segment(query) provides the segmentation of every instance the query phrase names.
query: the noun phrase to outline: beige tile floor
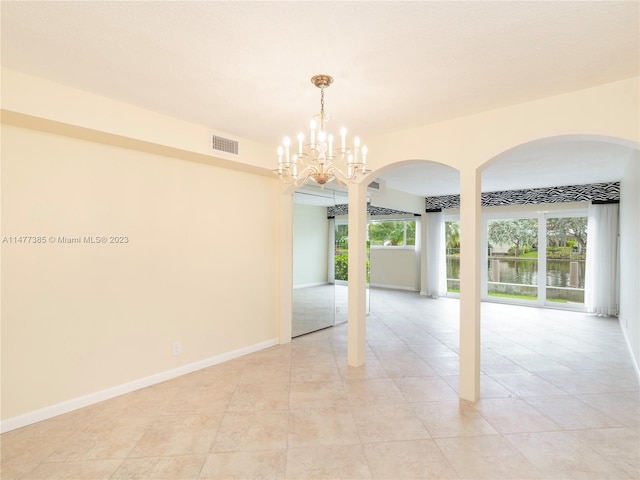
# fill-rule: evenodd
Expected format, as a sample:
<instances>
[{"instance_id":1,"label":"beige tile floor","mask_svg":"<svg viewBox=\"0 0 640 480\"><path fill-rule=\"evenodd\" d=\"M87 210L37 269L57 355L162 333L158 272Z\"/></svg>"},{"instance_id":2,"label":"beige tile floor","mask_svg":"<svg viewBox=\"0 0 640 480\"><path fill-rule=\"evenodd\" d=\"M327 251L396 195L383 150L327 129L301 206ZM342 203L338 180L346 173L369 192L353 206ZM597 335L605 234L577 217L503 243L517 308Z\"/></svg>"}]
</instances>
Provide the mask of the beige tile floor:
<instances>
[{"instance_id":1,"label":"beige tile floor","mask_svg":"<svg viewBox=\"0 0 640 480\"><path fill-rule=\"evenodd\" d=\"M413 293L372 290L366 365L355 369L346 365L346 325L297 338L291 344L272 348L2 435L2 480L15 479L342 479L619 479L640 478L640 390L617 321L568 312L492 304L482 306L482 399L474 404L457 399L458 303L455 299L430 300Z\"/></svg>"}]
</instances>

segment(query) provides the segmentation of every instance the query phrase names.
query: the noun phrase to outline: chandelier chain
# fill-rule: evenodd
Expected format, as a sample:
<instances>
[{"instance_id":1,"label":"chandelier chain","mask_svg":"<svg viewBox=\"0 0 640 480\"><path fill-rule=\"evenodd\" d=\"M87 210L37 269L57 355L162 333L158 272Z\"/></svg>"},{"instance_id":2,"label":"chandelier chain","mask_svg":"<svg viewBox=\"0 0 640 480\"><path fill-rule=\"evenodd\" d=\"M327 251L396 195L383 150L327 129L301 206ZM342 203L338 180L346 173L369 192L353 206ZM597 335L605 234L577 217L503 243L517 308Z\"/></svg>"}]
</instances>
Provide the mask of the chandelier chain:
<instances>
[{"instance_id":1,"label":"chandelier chain","mask_svg":"<svg viewBox=\"0 0 640 480\"><path fill-rule=\"evenodd\" d=\"M321 130L324 130L324 121L325 117L324 112L324 86L322 86L321 89L321 109L320 114Z\"/></svg>"}]
</instances>

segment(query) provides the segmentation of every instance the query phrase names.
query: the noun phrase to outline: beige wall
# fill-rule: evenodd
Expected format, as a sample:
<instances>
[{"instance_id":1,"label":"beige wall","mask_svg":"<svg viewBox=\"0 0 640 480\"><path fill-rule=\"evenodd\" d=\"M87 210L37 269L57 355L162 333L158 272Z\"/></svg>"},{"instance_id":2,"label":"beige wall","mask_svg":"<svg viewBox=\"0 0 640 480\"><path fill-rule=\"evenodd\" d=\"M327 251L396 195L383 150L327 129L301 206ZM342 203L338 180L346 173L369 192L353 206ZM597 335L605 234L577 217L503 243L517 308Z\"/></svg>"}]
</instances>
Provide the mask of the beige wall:
<instances>
[{"instance_id":1,"label":"beige wall","mask_svg":"<svg viewBox=\"0 0 640 480\"><path fill-rule=\"evenodd\" d=\"M2 236L44 236L47 244L2 244L2 416L4 420L238 350L276 340L278 334L276 318L277 304L277 180L265 177L2 124ZM61 236L126 236L128 244L62 244ZM183 354L174 357L172 353L173 341L181 341Z\"/></svg>"},{"instance_id":2,"label":"beige wall","mask_svg":"<svg viewBox=\"0 0 640 480\"><path fill-rule=\"evenodd\" d=\"M420 275L416 251L412 248L370 248L370 282L372 286L411 290L419 290L418 280Z\"/></svg>"},{"instance_id":3,"label":"beige wall","mask_svg":"<svg viewBox=\"0 0 640 480\"><path fill-rule=\"evenodd\" d=\"M620 311L619 318L621 327L627 339L628 344L635 358L636 366L640 365L640 295L638 295L638 285L640 285L640 155L636 155L630 162L621 183L620 216ZM637 372L640 378L640 370Z\"/></svg>"},{"instance_id":4,"label":"beige wall","mask_svg":"<svg viewBox=\"0 0 640 480\"><path fill-rule=\"evenodd\" d=\"M370 204L373 206L386 208L406 212L420 214L424 212L425 208L425 199L426 198L389 188L385 188L383 192L370 191Z\"/></svg>"}]
</instances>

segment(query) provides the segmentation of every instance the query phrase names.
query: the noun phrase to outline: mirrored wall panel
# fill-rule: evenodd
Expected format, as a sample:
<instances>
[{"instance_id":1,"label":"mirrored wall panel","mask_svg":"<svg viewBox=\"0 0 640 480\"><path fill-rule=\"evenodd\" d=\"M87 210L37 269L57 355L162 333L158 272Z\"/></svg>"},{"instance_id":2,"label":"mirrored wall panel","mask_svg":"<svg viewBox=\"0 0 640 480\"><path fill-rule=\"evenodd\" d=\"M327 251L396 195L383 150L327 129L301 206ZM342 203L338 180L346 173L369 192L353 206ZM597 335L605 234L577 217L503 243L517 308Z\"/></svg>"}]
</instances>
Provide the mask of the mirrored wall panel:
<instances>
[{"instance_id":1,"label":"mirrored wall panel","mask_svg":"<svg viewBox=\"0 0 640 480\"><path fill-rule=\"evenodd\" d=\"M336 321L336 297L334 281L334 222L332 218L328 218L327 207L334 206L337 193L332 190L317 190L306 188L294 193L293 243L293 305L292 336L295 337L333 326Z\"/></svg>"}]
</instances>

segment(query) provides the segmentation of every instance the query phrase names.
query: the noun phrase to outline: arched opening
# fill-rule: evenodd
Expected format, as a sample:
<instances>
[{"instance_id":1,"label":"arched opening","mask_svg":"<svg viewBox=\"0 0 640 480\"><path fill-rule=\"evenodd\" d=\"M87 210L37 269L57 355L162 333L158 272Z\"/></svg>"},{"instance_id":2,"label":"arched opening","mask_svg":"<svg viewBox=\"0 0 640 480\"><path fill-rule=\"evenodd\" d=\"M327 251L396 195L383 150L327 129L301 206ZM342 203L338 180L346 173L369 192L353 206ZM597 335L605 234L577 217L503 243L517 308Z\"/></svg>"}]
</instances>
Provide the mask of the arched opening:
<instances>
[{"instance_id":1,"label":"arched opening","mask_svg":"<svg viewBox=\"0 0 640 480\"><path fill-rule=\"evenodd\" d=\"M459 174L457 170L444 164L428 161L404 161L391 164L373 173L375 188L369 187L370 197L368 213L368 243L371 260L371 285L378 288L419 292L425 296L438 297L446 294L446 262L444 257L437 259L432 252L429 260L428 250L436 240L440 242L440 234L444 229L444 210L429 208L425 199L429 197L454 195L459 194ZM448 212L452 219L457 219L457 211ZM432 241L426 242L429 235L434 235ZM441 272L432 275L437 269Z\"/></svg>"},{"instance_id":2,"label":"arched opening","mask_svg":"<svg viewBox=\"0 0 640 480\"><path fill-rule=\"evenodd\" d=\"M585 277L588 246L587 230L589 205L593 203L619 203L620 183L629 162L638 151L627 143L604 137L572 135L542 139L515 147L495 157L485 164L482 174L482 252L486 257L482 263L482 300L581 310L589 309L585 306Z\"/></svg>"},{"instance_id":3,"label":"arched opening","mask_svg":"<svg viewBox=\"0 0 640 480\"><path fill-rule=\"evenodd\" d=\"M640 212L639 184L640 151L636 143L609 137L590 135L567 135L540 139L516 146L488 160L479 169L481 176L481 298L486 304L482 307L483 388L499 388L525 396L561 393L567 388L583 389L587 387L573 383L577 377L598 387L611 364L605 352L614 348L605 342L606 328L622 328L637 374L639 333L637 289L639 257L637 243ZM615 297L615 314L603 319L590 313L584 294L590 287L584 276L590 262L596 262L603 244L590 242L587 233L592 231L592 211L607 203L615 203L617 224L610 250L601 256L615 271L607 286ZM631 380L634 376L623 347L619 352L619 365L626 365L626 378ZM498 329L493 320L499 314L510 318L509 329Z\"/></svg>"},{"instance_id":4,"label":"arched opening","mask_svg":"<svg viewBox=\"0 0 640 480\"><path fill-rule=\"evenodd\" d=\"M378 287L388 291L404 292L405 301L412 295L412 302L424 302L429 300L419 295L429 266L421 249L425 246L428 220L425 208L425 196L430 193L455 193L459 188L458 172L450 167L433 162L416 160L395 163L373 172L362 182L365 187L373 182L383 190L371 195L370 209L366 210L362 186L354 186L350 189L349 226L354 225L359 235L357 258L353 263L360 261L360 268L364 265L365 251L368 247L371 254L371 282L378 278ZM352 298L363 293L364 282L351 284L351 260L350 256L349 313L349 340L352 348L357 354L349 358L349 364L355 366L364 364L365 352L372 345L365 342L379 342L381 352L395 342L395 348L405 346L405 357L404 368L414 368L416 375L432 368L408 347L411 342L437 343L444 349L449 348L430 334L428 321L424 309L416 308L412 312L406 303L398 308L387 303L383 306L374 307L375 292L371 293L371 315L366 322L362 305L352 302ZM378 238L380 245L375 245L372 236L367 237L367 220L371 219L383 223L389 223L387 233L389 238ZM384 317L398 319L410 323L400 327L397 333L384 321ZM414 245L406 245L407 222L412 222L416 231ZM403 235L402 243L392 239L393 227L399 227ZM457 337L456 326L445 335ZM352 191L362 199L352 203ZM382 354L376 356L374 351L374 361L380 362ZM365 337L365 324L372 327ZM351 208L352 204L358 208L357 216ZM385 222L379 217L386 217L394 221ZM376 269L385 270L385 274L379 274ZM414 185L413 190L403 185ZM397 275L408 271L409 275ZM445 385L454 394L454 390ZM414 316L410 320L407 315Z\"/></svg>"}]
</instances>

